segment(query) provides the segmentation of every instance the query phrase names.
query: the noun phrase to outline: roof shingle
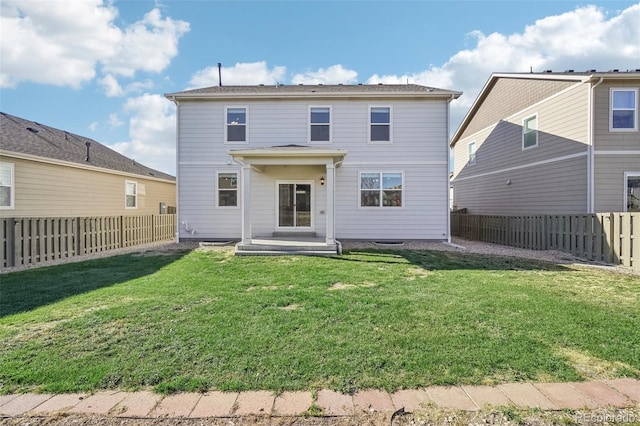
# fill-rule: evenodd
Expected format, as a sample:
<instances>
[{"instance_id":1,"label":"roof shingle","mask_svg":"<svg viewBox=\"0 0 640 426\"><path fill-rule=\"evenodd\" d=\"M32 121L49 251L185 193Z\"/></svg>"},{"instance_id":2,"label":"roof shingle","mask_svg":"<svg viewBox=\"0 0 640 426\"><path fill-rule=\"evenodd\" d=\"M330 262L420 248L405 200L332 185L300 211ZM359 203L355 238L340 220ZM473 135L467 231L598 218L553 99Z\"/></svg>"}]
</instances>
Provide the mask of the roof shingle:
<instances>
[{"instance_id":1,"label":"roof shingle","mask_svg":"<svg viewBox=\"0 0 640 426\"><path fill-rule=\"evenodd\" d=\"M160 171L145 166L123 155L92 139L77 135L32 121L0 112L0 149L5 151L64 161L89 166L154 178L175 181L175 177ZM89 143L89 157L87 160L87 143Z\"/></svg>"}]
</instances>

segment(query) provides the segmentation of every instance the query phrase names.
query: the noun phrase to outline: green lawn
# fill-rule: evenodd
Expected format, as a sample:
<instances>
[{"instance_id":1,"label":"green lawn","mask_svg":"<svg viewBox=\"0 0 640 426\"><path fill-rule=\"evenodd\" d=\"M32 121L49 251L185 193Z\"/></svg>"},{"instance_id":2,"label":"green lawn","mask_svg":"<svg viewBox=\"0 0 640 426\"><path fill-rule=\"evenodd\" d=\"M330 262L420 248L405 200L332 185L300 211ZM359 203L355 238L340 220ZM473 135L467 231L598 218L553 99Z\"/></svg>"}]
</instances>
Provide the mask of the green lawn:
<instances>
[{"instance_id":1,"label":"green lawn","mask_svg":"<svg viewBox=\"0 0 640 426\"><path fill-rule=\"evenodd\" d=\"M153 387L157 392L266 389L275 391L328 388L345 392L368 388L392 390L439 384L490 384L518 381L573 381L599 377L640 377L640 277L589 268L561 266L516 259L431 251L350 251L339 257L234 257L229 250L122 256L0 275L0 393L23 391L48 392L88 391L107 388L134 389Z\"/></svg>"}]
</instances>

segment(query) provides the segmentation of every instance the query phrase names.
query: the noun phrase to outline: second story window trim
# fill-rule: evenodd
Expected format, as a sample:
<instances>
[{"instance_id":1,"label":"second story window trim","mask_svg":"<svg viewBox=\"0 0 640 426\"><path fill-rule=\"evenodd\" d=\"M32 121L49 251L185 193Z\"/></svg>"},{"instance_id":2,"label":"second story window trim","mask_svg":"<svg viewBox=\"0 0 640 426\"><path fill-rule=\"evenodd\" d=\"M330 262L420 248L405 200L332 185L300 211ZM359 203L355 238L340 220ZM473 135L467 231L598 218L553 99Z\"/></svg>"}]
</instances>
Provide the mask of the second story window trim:
<instances>
[{"instance_id":1,"label":"second story window trim","mask_svg":"<svg viewBox=\"0 0 640 426\"><path fill-rule=\"evenodd\" d=\"M475 165L476 163L476 150L477 148L476 141L470 141L468 145L468 165Z\"/></svg>"},{"instance_id":2,"label":"second story window trim","mask_svg":"<svg viewBox=\"0 0 640 426\"><path fill-rule=\"evenodd\" d=\"M392 107L388 105L370 105L369 108L368 118L369 122L368 131L368 142L372 144L389 144L393 143L393 122L392 124L393 111Z\"/></svg>"},{"instance_id":3,"label":"second story window trim","mask_svg":"<svg viewBox=\"0 0 640 426\"><path fill-rule=\"evenodd\" d=\"M237 106L225 106L225 144L247 144L249 139L248 122L248 110L247 106L237 105Z\"/></svg>"},{"instance_id":4,"label":"second story window trim","mask_svg":"<svg viewBox=\"0 0 640 426\"><path fill-rule=\"evenodd\" d=\"M522 122L522 150L532 149L538 146L538 114L536 113L525 118Z\"/></svg>"},{"instance_id":5,"label":"second story window trim","mask_svg":"<svg viewBox=\"0 0 640 426\"><path fill-rule=\"evenodd\" d=\"M138 209L138 183L134 181L125 180L125 209Z\"/></svg>"},{"instance_id":6,"label":"second story window trim","mask_svg":"<svg viewBox=\"0 0 640 426\"><path fill-rule=\"evenodd\" d=\"M15 195L14 172L14 164L10 163L0 162L0 210L10 210L15 208Z\"/></svg>"},{"instance_id":7,"label":"second story window trim","mask_svg":"<svg viewBox=\"0 0 640 426\"><path fill-rule=\"evenodd\" d=\"M610 89L609 125L609 130L613 132L638 132L638 88L615 87Z\"/></svg>"},{"instance_id":8,"label":"second story window trim","mask_svg":"<svg viewBox=\"0 0 640 426\"><path fill-rule=\"evenodd\" d=\"M331 106L310 105L308 111L309 127L308 138L309 144L325 144L332 143L332 121L333 115Z\"/></svg>"}]
</instances>

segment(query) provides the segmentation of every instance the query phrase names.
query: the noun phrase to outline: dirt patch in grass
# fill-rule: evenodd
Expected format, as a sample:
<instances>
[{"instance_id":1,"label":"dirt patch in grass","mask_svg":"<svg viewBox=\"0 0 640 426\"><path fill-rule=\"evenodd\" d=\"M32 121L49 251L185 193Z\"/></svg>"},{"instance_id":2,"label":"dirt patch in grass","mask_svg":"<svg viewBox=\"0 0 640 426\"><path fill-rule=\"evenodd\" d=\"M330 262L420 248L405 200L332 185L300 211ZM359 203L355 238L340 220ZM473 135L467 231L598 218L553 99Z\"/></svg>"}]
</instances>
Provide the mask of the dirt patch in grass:
<instances>
[{"instance_id":1,"label":"dirt patch in grass","mask_svg":"<svg viewBox=\"0 0 640 426\"><path fill-rule=\"evenodd\" d=\"M375 287L377 283L369 282L365 282L358 284L348 284L337 282L332 285L328 290L331 291L342 290L346 290L360 288L368 288Z\"/></svg>"},{"instance_id":2,"label":"dirt patch in grass","mask_svg":"<svg viewBox=\"0 0 640 426\"><path fill-rule=\"evenodd\" d=\"M613 379L632 372L640 376L640 370L636 369L629 365L618 361L614 362L598 358L574 349L562 348L558 352L567 359L575 370L583 377L587 380L602 380Z\"/></svg>"}]
</instances>

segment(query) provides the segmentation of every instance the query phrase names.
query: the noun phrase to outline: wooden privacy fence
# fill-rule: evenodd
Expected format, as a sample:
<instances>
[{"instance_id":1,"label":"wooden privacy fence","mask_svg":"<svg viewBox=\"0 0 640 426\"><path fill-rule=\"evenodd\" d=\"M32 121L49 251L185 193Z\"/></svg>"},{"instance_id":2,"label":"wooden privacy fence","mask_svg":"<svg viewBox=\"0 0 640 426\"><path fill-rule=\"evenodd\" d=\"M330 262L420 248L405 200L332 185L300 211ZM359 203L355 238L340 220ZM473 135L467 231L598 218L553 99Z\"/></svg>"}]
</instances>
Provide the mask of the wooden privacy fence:
<instances>
[{"instance_id":1,"label":"wooden privacy fence","mask_svg":"<svg viewBox=\"0 0 640 426\"><path fill-rule=\"evenodd\" d=\"M175 238L175 214L165 214L161 215L93 217L24 218L0 218L0 258L2 267L20 266L100 252L171 239Z\"/></svg>"},{"instance_id":2,"label":"wooden privacy fence","mask_svg":"<svg viewBox=\"0 0 640 426\"><path fill-rule=\"evenodd\" d=\"M467 239L536 250L559 250L585 259L623 265L640 269L640 213L569 214L517 216L479 215L453 213L451 217L451 235Z\"/></svg>"}]
</instances>

